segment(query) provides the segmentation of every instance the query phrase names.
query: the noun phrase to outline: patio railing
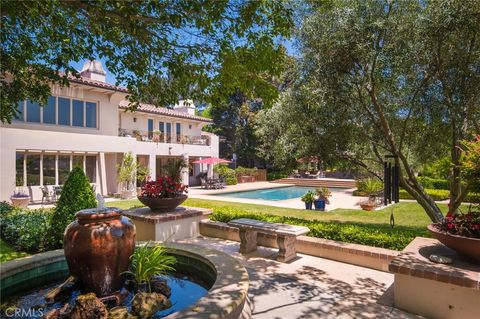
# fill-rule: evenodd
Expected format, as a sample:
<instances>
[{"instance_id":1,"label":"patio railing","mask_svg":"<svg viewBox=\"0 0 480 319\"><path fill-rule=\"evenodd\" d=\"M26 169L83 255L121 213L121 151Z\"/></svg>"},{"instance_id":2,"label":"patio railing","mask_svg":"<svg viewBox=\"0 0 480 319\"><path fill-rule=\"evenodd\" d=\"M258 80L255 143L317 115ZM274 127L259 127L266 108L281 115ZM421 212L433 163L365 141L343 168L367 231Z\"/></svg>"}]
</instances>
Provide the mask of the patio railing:
<instances>
[{"instance_id":1,"label":"patio railing","mask_svg":"<svg viewBox=\"0 0 480 319\"><path fill-rule=\"evenodd\" d=\"M131 130L119 128L119 136L124 137L128 137L135 138L139 141L159 143L187 144L192 145L199 145L210 146L210 140L209 136L203 135L193 135L173 134L163 133L155 131L149 131Z\"/></svg>"}]
</instances>

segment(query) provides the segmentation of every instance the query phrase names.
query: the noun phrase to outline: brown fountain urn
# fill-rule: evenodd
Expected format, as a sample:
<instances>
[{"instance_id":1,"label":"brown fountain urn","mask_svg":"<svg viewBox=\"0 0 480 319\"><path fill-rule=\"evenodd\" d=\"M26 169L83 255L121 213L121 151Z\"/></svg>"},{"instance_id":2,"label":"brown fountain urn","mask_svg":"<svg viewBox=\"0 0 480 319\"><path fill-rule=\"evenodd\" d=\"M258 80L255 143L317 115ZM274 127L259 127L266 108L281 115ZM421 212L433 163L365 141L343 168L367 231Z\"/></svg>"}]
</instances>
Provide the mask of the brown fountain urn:
<instances>
[{"instance_id":1,"label":"brown fountain urn","mask_svg":"<svg viewBox=\"0 0 480 319\"><path fill-rule=\"evenodd\" d=\"M102 210L92 209L82 210L76 213L76 220L67 226L64 235L64 251L70 272L76 279L83 293L94 292L98 297L110 295L121 288L124 282L122 274L128 269L130 255L134 252L136 231L134 225L130 219L121 215L121 210L114 208L106 208Z\"/></svg>"}]
</instances>

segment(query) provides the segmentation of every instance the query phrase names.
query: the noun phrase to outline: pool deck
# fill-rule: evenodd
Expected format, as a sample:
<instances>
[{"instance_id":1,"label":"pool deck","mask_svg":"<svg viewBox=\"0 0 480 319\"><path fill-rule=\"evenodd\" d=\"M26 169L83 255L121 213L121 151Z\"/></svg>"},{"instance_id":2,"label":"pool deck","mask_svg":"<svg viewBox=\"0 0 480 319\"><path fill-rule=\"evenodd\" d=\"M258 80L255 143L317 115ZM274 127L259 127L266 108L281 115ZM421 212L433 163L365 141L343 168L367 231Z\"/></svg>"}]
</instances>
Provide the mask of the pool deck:
<instances>
[{"instance_id":1,"label":"pool deck","mask_svg":"<svg viewBox=\"0 0 480 319\"><path fill-rule=\"evenodd\" d=\"M289 263L281 263L273 259L277 250L260 246L256 252L245 255L239 254L239 243L231 241L206 237L201 237L184 241L206 246L225 252L240 261L247 270L250 278L249 296L253 310L252 314L254 319L334 318L420 318L399 310L393 307L392 285L394 280L393 274L307 255L299 254L297 259Z\"/></svg>"},{"instance_id":2,"label":"pool deck","mask_svg":"<svg viewBox=\"0 0 480 319\"><path fill-rule=\"evenodd\" d=\"M194 198L213 200L265 205L277 207L304 209L306 205L298 198L277 201L273 201L256 199L240 198L224 196L213 196L211 195L233 192L237 192L262 189L292 186L291 184L283 184L267 182L257 182L253 183L244 183L228 186L226 188L217 190L213 189L203 189L199 187L189 187L189 197ZM330 199L330 204L326 206L326 211L327 211L339 208L354 209L359 209L358 202L366 198L360 197L354 197L352 194L354 189L341 189L339 188L332 192L332 196Z\"/></svg>"}]
</instances>

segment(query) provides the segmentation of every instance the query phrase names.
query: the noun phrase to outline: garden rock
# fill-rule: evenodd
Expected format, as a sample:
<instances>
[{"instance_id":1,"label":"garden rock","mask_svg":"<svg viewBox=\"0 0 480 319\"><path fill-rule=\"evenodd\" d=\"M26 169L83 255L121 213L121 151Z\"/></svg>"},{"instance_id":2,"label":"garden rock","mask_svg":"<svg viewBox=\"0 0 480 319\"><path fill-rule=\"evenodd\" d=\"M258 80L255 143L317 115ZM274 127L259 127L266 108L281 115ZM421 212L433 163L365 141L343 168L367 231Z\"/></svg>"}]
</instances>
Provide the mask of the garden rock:
<instances>
[{"instance_id":1,"label":"garden rock","mask_svg":"<svg viewBox=\"0 0 480 319\"><path fill-rule=\"evenodd\" d=\"M94 293L89 293L87 294L81 295L77 297L75 305L70 315L71 319L108 319L108 312L105 305L98 299Z\"/></svg>"},{"instance_id":2,"label":"garden rock","mask_svg":"<svg viewBox=\"0 0 480 319\"><path fill-rule=\"evenodd\" d=\"M159 293L155 293L138 292L134 297L132 301L132 313L142 318L149 318L157 311L165 309L171 307L171 303L169 299L163 295Z\"/></svg>"},{"instance_id":3,"label":"garden rock","mask_svg":"<svg viewBox=\"0 0 480 319\"><path fill-rule=\"evenodd\" d=\"M167 297L168 299L171 295L171 290L169 286L168 285L166 280L158 277L156 277L152 279L150 283L152 288L155 292L159 293Z\"/></svg>"},{"instance_id":4,"label":"garden rock","mask_svg":"<svg viewBox=\"0 0 480 319\"><path fill-rule=\"evenodd\" d=\"M129 313L127 308L125 307L115 307L111 309L109 313L109 319L136 319L137 317Z\"/></svg>"}]
</instances>

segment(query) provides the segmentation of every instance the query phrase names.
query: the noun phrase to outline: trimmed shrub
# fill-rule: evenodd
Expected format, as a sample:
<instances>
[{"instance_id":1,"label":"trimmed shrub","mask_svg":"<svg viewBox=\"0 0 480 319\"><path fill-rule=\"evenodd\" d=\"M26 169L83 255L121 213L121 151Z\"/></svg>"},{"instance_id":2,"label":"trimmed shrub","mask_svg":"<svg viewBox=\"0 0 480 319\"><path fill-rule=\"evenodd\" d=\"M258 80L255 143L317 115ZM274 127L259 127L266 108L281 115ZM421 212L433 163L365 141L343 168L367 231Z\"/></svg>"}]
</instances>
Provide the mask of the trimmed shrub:
<instances>
[{"instance_id":1,"label":"trimmed shrub","mask_svg":"<svg viewBox=\"0 0 480 319\"><path fill-rule=\"evenodd\" d=\"M49 238L52 240L49 244L52 249L58 248L62 247L63 241L63 236L66 226L74 220L75 213L83 209L92 208L96 207L96 199L88 179L81 168L75 167L70 173L65 183L59 200L53 214L50 230L51 232Z\"/></svg>"},{"instance_id":2,"label":"trimmed shrub","mask_svg":"<svg viewBox=\"0 0 480 319\"><path fill-rule=\"evenodd\" d=\"M270 181L285 178L289 177L289 175L288 173L280 172L267 172L267 181Z\"/></svg>"},{"instance_id":3,"label":"trimmed shrub","mask_svg":"<svg viewBox=\"0 0 480 319\"><path fill-rule=\"evenodd\" d=\"M407 229L403 227L396 227L392 228L388 225L371 225L356 223L326 222L312 221L298 218L277 216L264 214L258 214L246 212L232 208L222 208L220 209L214 209L214 213L209 217L213 220L224 222L228 222L233 219L240 218L247 218L271 222L298 225L309 227L310 231L307 236L360 244L397 250L403 250L419 233L423 236L430 237L426 229L417 230Z\"/></svg>"},{"instance_id":4,"label":"trimmed shrub","mask_svg":"<svg viewBox=\"0 0 480 319\"><path fill-rule=\"evenodd\" d=\"M472 193L468 193L465 199L466 202L473 203L480 203L480 193L476 193L470 192Z\"/></svg>"},{"instance_id":5,"label":"trimmed shrub","mask_svg":"<svg viewBox=\"0 0 480 319\"><path fill-rule=\"evenodd\" d=\"M356 182L357 190L359 193L368 194L376 193L382 190L383 188L383 184L380 180L372 178L368 178L368 179L357 180Z\"/></svg>"},{"instance_id":6,"label":"trimmed shrub","mask_svg":"<svg viewBox=\"0 0 480 319\"><path fill-rule=\"evenodd\" d=\"M15 247L15 249L22 251L33 252L33 253L45 251L48 247L48 242L50 242L49 234L52 233L49 231L52 215L52 210L46 209L38 209L34 210L24 209L16 209L2 216L1 221L2 238L8 243Z\"/></svg>"},{"instance_id":7,"label":"trimmed shrub","mask_svg":"<svg viewBox=\"0 0 480 319\"><path fill-rule=\"evenodd\" d=\"M437 201L449 199L450 190L432 189L425 189L426 193L430 196L435 200ZM475 193L472 192L468 193L465 199L465 202L474 203L480 203L480 193ZM400 192L400 199L415 199L405 190L401 189Z\"/></svg>"},{"instance_id":8,"label":"trimmed shrub","mask_svg":"<svg viewBox=\"0 0 480 319\"><path fill-rule=\"evenodd\" d=\"M228 177L225 179L226 185L236 185L237 183L237 178L235 177Z\"/></svg>"},{"instance_id":9,"label":"trimmed shrub","mask_svg":"<svg viewBox=\"0 0 480 319\"><path fill-rule=\"evenodd\" d=\"M214 173L218 174L219 177L227 179L236 177L236 175L235 170L228 167L227 165L223 164L216 164L213 169Z\"/></svg>"},{"instance_id":10,"label":"trimmed shrub","mask_svg":"<svg viewBox=\"0 0 480 319\"><path fill-rule=\"evenodd\" d=\"M418 180L422 185L425 189L436 189L449 190L449 181L445 179L437 179L424 176L421 176L417 178Z\"/></svg>"},{"instance_id":11,"label":"trimmed shrub","mask_svg":"<svg viewBox=\"0 0 480 319\"><path fill-rule=\"evenodd\" d=\"M425 189L425 192L430 196L436 201L444 200L449 198L449 191L447 190L426 189ZM400 199L410 199L414 200L414 199L406 190L402 189L401 189L399 193L400 193Z\"/></svg>"}]
</instances>

